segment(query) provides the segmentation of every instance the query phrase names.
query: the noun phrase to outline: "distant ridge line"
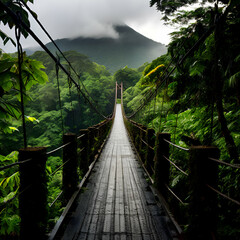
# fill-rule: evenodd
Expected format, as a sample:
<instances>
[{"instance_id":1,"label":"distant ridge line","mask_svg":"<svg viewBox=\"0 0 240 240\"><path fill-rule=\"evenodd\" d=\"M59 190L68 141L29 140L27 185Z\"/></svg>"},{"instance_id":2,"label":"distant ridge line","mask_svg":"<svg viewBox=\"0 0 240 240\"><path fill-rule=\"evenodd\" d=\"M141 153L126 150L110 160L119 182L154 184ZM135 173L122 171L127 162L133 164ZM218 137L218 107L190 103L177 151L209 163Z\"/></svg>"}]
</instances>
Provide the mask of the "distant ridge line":
<instances>
[{"instance_id":1,"label":"distant ridge line","mask_svg":"<svg viewBox=\"0 0 240 240\"><path fill-rule=\"evenodd\" d=\"M160 56L166 53L167 49L165 45L154 41L142 35L126 25L124 26L116 26L114 27L120 38L101 37L103 38L85 38L87 37L67 38L59 39L55 40L56 43L62 51L76 51L83 54L88 56L90 60L95 62L106 67L109 71L113 73L118 70L126 66L133 68L137 68L146 62L150 62ZM38 48L30 48L25 50L29 56L36 51L42 49ZM52 43L47 43L46 45L51 51L55 53L57 51L55 47Z\"/></svg>"}]
</instances>

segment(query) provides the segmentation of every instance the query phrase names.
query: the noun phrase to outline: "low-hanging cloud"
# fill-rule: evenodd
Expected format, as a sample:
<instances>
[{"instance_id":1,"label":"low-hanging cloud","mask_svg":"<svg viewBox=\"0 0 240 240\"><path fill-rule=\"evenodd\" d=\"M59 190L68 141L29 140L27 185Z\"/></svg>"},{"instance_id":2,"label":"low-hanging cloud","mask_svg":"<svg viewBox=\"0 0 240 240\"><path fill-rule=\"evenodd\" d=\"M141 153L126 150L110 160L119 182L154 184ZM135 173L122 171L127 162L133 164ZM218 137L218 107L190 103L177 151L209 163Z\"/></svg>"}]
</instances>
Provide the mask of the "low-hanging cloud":
<instances>
[{"instance_id":1,"label":"low-hanging cloud","mask_svg":"<svg viewBox=\"0 0 240 240\"><path fill-rule=\"evenodd\" d=\"M149 0L124 0L120 1L114 0L67 0L69 1L61 0L40 0L35 2L33 8L38 14L41 21L47 28L57 36L72 36L99 37L104 36L117 37L116 33L112 27L114 25L126 23L134 21L147 21L157 15L160 23L160 14L154 9L149 7Z\"/></svg>"},{"instance_id":2,"label":"low-hanging cloud","mask_svg":"<svg viewBox=\"0 0 240 240\"><path fill-rule=\"evenodd\" d=\"M149 0L82 0L35 0L33 5L29 4L30 8L37 13L39 19L54 39L65 38L72 38L80 36L85 37L92 37L96 38L107 37L117 38L118 34L113 27L115 25L119 25L126 24L134 28L141 33L145 35L149 35L150 38L159 38L158 33L161 34L164 32L159 30L164 28L164 27L160 20L161 16L159 12L157 12L155 8L149 8ZM37 25L37 23L32 20L31 22L32 28L45 43L49 41ZM28 39L25 43L26 47L30 45L34 45L32 39ZM164 40L160 41L164 43Z\"/></svg>"}]
</instances>

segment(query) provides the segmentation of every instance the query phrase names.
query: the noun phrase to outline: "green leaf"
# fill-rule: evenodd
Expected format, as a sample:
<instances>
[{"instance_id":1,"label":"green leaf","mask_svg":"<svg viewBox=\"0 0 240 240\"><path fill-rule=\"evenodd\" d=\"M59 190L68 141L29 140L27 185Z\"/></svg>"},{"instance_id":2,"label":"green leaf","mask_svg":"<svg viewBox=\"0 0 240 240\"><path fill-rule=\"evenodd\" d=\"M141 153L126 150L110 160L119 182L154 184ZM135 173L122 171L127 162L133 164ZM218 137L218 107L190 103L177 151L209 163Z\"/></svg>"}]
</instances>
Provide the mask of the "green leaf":
<instances>
[{"instance_id":1,"label":"green leaf","mask_svg":"<svg viewBox=\"0 0 240 240\"><path fill-rule=\"evenodd\" d=\"M1 186L3 187L4 190L7 186L11 189L12 189L14 188L12 187L19 186L20 182L19 173L18 171L16 172L9 177L4 178L1 182L0 185Z\"/></svg>"},{"instance_id":2,"label":"green leaf","mask_svg":"<svg viewBox=\"0 0 240 240\"><path fill-rule=\"evenodd\" d=\"M229 81L229 85L232 87L236 86L237 83L240 79L240 72L235 73L233 76L230 77Z\"/></svg>"},{"instance_id":3,"label":"green leaf","mask_svg":"<svg viewBox=\"0 0 240 240\"><path fill-rule=\"evenodd\" d=\"M16 47L16 44L14 40L6 34L0 30L0 36L4 42L4 45L6 45L8 41L11 41L14 46Z\"/></svg>"},{"instance_id":4,"label":"green leaf","mask_svg":"<svg viewBox=\"0 0 240 240\"><path fill-rule=\"evenodd\" d=\"M39 122L39 120L34 117L29 116L25 116L25 118L31 122L35 122L35 120L38 124Z\"/></svg>"},{"instance_id":5,"label":"green leaf","mask_svg":"<svg viewBox=\"0 0 240 240\"><path fill-rule=\"evenodd\" d=\"M179 175L173 179L172 182L171 186L173 187L177 185L180 179L180 175Z\"/></svg>"},{"instance_id":6,"label":"green leaf","mask_svg":"<svg viewBox=\"0 0 240 240\"><path fill-rule=\"evenodd\" d=\"M190 72L190 76L192 76L192 77L197 75L200 76L202 75L206 67L206 66L200 63L199 61L195 61L190 67L189 72Z\"/></svg>"},{"instance_id":7,"label":"green leaf","mask_svg":"<svg viewBox=\"0 0 240 240\"><path fill-rule=\"evenodd\" d=\"M19 130L15 127L11 127L10 125L9 129L11 129L14 133L14 131L18 131L19 133Z\"/></svg>"}]
</instances>

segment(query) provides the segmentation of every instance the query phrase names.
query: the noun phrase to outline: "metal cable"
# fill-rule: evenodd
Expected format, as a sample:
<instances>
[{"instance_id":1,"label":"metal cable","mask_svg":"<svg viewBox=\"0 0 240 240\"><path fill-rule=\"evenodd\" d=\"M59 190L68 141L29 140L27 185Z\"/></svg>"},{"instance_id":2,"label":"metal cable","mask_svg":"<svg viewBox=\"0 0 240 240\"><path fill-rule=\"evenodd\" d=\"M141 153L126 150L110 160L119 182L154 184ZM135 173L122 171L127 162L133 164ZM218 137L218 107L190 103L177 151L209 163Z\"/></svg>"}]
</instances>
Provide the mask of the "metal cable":
<instances>
[{"instance_id":1,"label":"metal cable","mask_svg":"<svg viewBox=\"0 0 240 240\"><path fill-rule=\"evenodd\" d=\"M75 128L75 116L73 107L72 98L72 91L71 90L72 84L70 79L68 75L68 81L69 89L69 93L71 102L71 106L72 118L73 129L77 130ZM70 72L71 69L69 65L69 72L71 75L71 70Z\"/></svg>"},{"instance_id":2,"label":"metal cable","mask_svg":"<svg viewBox=\"0 0 240 240\"><path fill-rule=\"evenodd\" d=\"M70 142L67 143L51 151L46 153L46 155L49 155L56 152L61 149L62 149L72 143Z\"/></svg>"},{"instance_id":3,"label":"metal cable","mask_svg":"<svg viewBox=\"0 0 240 240\"><path fill-rule=\"evenodd\" d=\"M170 188L166 183L165 186L170 193L182 204L185 205L187 205L187 203L185 203L174 193L172 189L170 189Z\"/></svg>"},{"instance_id":4,"label":"metal cable","mask_svg":"<svg viewBox=\"0 0 240 240\"><path fill-rule=\"evenodd\" d=\"M51 177L55 175L62 167L63 169L63 166L67 164L70 160L69 158L66 162L65 162L54 171L54 172L49 175Z\"/></svg>"},{"instance_id":5,"label":"metal cable","mask_svg":"<svg viewBox=\"0 0 240 240\"><path fill-rule=\"evenodd\" d=\"M57 61L58 61L55 66L56 70L57 83L58 89L58 94L59 104L61 116L61 120L62 132L64 135L64 130L63 115L62 110L61 95L60 91L59 76L59 67L60 59L58 55L57 57Z\"/></svg>"},{"instance_id":6,"label":"metal cable","mask_svg":"<svg viewBox=\"0 0 240 240\"><path fill-rule=\"evenodd\" d=\"M63 193L63 191L61 191L57 196L52 203L49 204L49 208L51 208L57 201L61 196Z\"/></svg>"},{"instance_id":7,"label":"metal cable","mask_svg":"<svg viewBox=\"0 0 240 240\"><path fill-rule=\"evenodd\" d=\"M23 88L24 86L22 76L22 70L23 56L23 52L22 47L20 43L21 33L20 26L16 25L15 28L15 34L17 42L18 61L18 67L20 90L20 95L22 118L23 135L24 141L24 148L28 147L27 146L26 125L25 120L25 113L23 95ZM18 22L22 21L21 20L21 15L18 11L16 14Z\"/></svg>"},{"instance_id":8,"label":"metal cable","mask_svg":"<svg viewBox=\"0 0 240 240\"><path fill-rule=\"evenodd\" d=\"M156 89L155 91L157 92L159 88L162 84L168 80L171 75L176 69L179 65L181 65L188 56L189 55L203 42L204 42L206 38L210 35L213 30L215 26L216 25L214 25L210 27L198 40L187 52L177 63L169 73L164 77L163 81L156 85ZM143 104L138 107L134 113L129 116L127 116L127 118L131 118L135 116L137 112L139 112L149 101L152 98L153 94L154 93L150 93L149 97L146 98Z\"/></svg>"},{"instance_id":9,"label":"metal cable","mask_svg":"<svg viewBox=\"0 0 240 240\"><path fill-rule=\"evenodd\" d=\"M213 158L209 157L208 159L209 159L215 162L228 166L234 168L240 169L240 164L233 164L227 163L223 161Z\"/></svg>"},{"instance_id":10,"label":"metal cable","mask_svg":"<svg viewBox=\"0 0 240 240\"><path fill-rule=\"evenodd\" d=\"M76 138L79 139L85 136L87 134L83 134L79 136Z\"/></svg>"},{"instance_id":11,"label":"metal cable","mask_svg":"<svg viewBox=\"0 0 240 240\"><path fill-rule=\"evenodd\" d=\"M240 202L236 200L231 198L228 196L222 193L216 189L211 186L207 184L206 185L207 187L211 189L211 190L215 192L219 195L220 195L224 198L238 205L240 205Z\"/></svg>"},{"instance_id":12,"label":"metal cable","mask_svg":"<svg viewBox=\"0 0 240 240\"><path fill-rule=\"evenodd\" d=\"M13 163L2 167L0 167L0 171L8 169L17 165L25 164L26 163L33 160L32 158L30 159L24 160L20 162Z\"/></svg>"},{"instance_id":13,"label":"metal cable","mask_svg":"<svg viewBox=\"0 0 240 240\"><path fill-rule=\"evenodd\" d=\"M163 139L164 141L177 148L185 151L189 151L189 149L179 146L171 142L166 139Z\"/></svg>"},{"instance_id":14,"label":"metal cable","mask_svg":"<svg viewBox=\"0 0 240 240\"><path fill-rule=\"evenodd\" d=\"M139 139L149 148L154 151L154 148L152 147L145 141L141 138Z\"/></svg>"},{"instance_id":15,"label":"metal cable","mask_svg":"<svg viewBox=\"0 0 240 240\"><path fill-rule=\"evenodd\" d=\"M40 21L38 19L33 12L23 0L20 0L21 2L26 8L30 13L35 20L39 25L44 32L48 37L53 44L56 48L66 61L77 77L80 81L82 86L86 92L89 98L90 97L97 106L98 104L96 102L89 93L86 88L84 84L83 85L83 81L80 80L80 76L79 75L73 67L72 65L64 54L58 46L51 36L47 31Z\"/></svg>"},{"instance_id":16,"label":"metal cable","mask_svg":"<svg viewBox=\"0 0 240 240\"><path fill-rule=\"evenodd\" d=\"M33 38L44 50L53 60L56 64L57 63L57 59L56 58L51 52L42 42L30 28L22 21L18 22L17 19L16 14L7 6L3 3L0 0L0 4L1 8L5 10L12 18L15 22L16 25L21 26L30 34ZM97 108L97 107L93 105L93 104L89 99L83 92L80 88L80 87L72 77L71 78L72 83L76 86L77 90L81 93L84 98L89 104L92 109L98 114L105 119L107 119L107 117L102 114ZM62 64L59 63L59 66L67 76L69 73Z\"/></svg>"},{"instance_id":17,"label":"metal cable","mask_svg":"<svg viewBox=\"0 0 240 240\"><path fill-rule=\"evenodd\" d=\"M163 155L163 157L177 169L182 173L187 176L189 175L179 167L173 162L168 158L167 157Z\"/></svg>"},{"instance_id":18,"label":"metal cable","mask_svg":"<svg viewBox=\"0 0 240 240\"><path fill-rule=\"evenodd\" d=\"M6 201L1 203L0 205L3 206L4 206L11 202L17 197L22 194L26 191L31 187L32 187L33 184L31 184L29 185L20 192L18 192L19 188L17 190L16 194L10 199Z\"/></svg>"}]
</instances>

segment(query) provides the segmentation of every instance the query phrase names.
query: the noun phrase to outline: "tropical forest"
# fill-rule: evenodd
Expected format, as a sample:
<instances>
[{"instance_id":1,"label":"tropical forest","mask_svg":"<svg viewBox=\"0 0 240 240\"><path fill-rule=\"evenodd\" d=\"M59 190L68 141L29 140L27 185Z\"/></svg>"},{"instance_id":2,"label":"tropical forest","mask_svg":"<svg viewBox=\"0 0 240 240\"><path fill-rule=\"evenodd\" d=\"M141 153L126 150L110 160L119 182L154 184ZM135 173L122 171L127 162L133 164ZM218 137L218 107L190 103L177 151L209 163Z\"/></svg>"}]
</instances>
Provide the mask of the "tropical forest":
<instances>
[{"instance_id":1,"label":"tropical forest","mask_svg":"<svg viewBox=\"0 0 240 240\"><path fill-rule=\"evenodd\" d=\"M21 46L20 36L27 38L32 35L29 15L32 14L37 20L37 13L29 12L25 5L39 0L0 0L0 146L0 239L6 240L19 239L21 220L19 206L19 195L24 194L20 190L19 149L30 147L46 147L49 152L61 146L64 133L73 133L78 135L81 129L86 129L111 116L115 103L115 85L123 86L122 101L118 90L117 102L122 103L127 118L147 128L153 129L155 133L167 133L171 135L171 142L185 150L193 146L215 146L220 153L215 163L217 167L217 192L213 195L217 198L216 231L211 239L228 240L240 240L240 69L240 2L236 0L221 0L217 1L207 0L198 1L162 0L150 0L150 6L160 12L164 23L171 26L179 26L178 30L171 33L171 41L166 47L166 51L151 61L147 60L137 67L124 66L116 71L116 65L112 69L93 60L88 56L74 49L62 52L59 48L54 50L53 43L50 50L41 49L29 54ZM188 187L189 153L175 148L170 144L170 159L187 174L183 174L174 167L170 166L169 186L181 202L169 193L165 197L171 212L183 232L183 239L193 239L187 235L190 228L189 222L188 205L191 193ZM62 192L62 150L49 155L46 165L48 214L47 233L51 232L65 208L64 201L54 201ZM10 38L1 28L2 24L16 31L16 39ZM8 43L16 46L16 53L5 53L1 47ZM85 171L78 167L79 181L84 177ZM113 52L112 58L118 58Z\"/></svg>"}]
</instances>

